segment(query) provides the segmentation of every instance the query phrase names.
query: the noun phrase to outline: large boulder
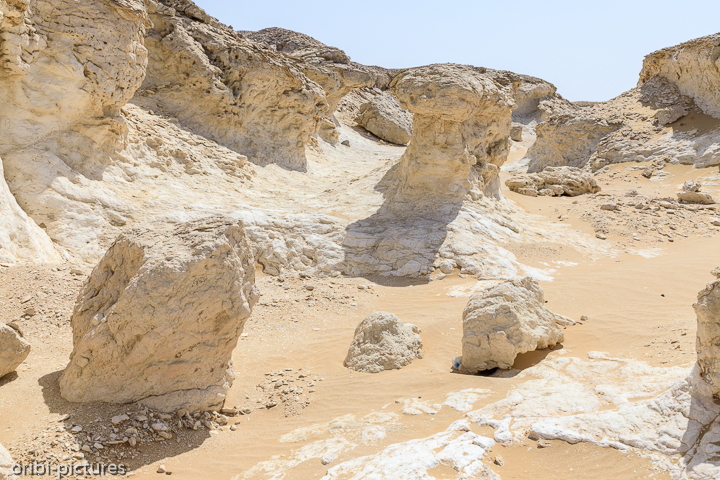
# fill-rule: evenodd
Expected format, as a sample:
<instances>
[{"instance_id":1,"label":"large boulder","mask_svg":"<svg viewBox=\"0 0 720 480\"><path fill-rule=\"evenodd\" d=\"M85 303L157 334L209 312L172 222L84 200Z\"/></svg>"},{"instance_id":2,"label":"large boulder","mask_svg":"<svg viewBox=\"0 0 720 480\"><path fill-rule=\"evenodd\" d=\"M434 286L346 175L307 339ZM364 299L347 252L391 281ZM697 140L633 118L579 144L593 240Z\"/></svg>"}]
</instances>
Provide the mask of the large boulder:
<instances>
[{"instance_id":1,"label":"large boulder","mask_svg":"<svg viewBox=\"0 0 720 480\"><path fill-rule=\"evenodd\" d=\"M596 193L601 190L591 173L575 167L548 167L539 173L529 174L516 174L504 182L510 190L524 195L535 196L560 196L564 195L575 196L587 193Z\"/></svg>"},{"instance_id":2,"label":"large boulder","mask_svg":"<svg viewBox=\"0 0 720 480\"><path fill-rule=\"evenodd\" d=\"M359 113L355 119L356 123L371 133L384 140L395 144L404 145L409 143L412 133L412 114L402 109L395 98L389 92L383 92L370 101L365 103L360 106Z\"/></svg>"},{"instance_id":3,"label":"large boulder","mask_svg":"<svg viewBox=\"0 0 720 480\"><path fill-rule=\"evenodd\" d=\"M141 400L149 406L167 411L183 408L194 410L220 407L234 378L231 355L258 295L254 283L254 263L242 223L222 216L216 216L171 227L135 228L120 235L90 275L79 296L71 319L74 349L60 381L61 396L72 402L104 401L114 403L127 403Z\"/></svg>"},{"instance_id":4,"label":"large boulder","mask_svg":"<svg viewBox=\"0 0 720 480\"><path fill-rule=\"evenodd\" d=\"M713 396L720 399L720 346L717 340L720 336L720 267L713 270L713 274L717 275L717 279L709 283L698 295L698 301L693 306L697 316L697 333L696 346L700 376L710 388Z\"/></svg>"},{"instance_id":5,"label":"large boulder","mask_svg":"<svg viewBox=\"0 0 720 480\"><path fill-rule=\"evenodd\" d=\"M0 480L11 480L16 478L12 470L14 463L9 453L1 443L0 445Z\"/></svg>"},{"instance_id":6,"label":"large boulder","mask_svg":"<svg viewBox=\"0 0 720 480\"><path fill-rule=\"evenodd\" d=\"M548 347L564 341L564 336L561 325L573 324L572 320L552 312L544 306L544 293L538 283L529 277L506 281L471 297L463 313L462 355L460 368L461 372L474 373L495 368L510 369L518 354Z\"/></svg>"},{"instance_id":7,"label":"large boulder","mask_svg":"<svg viewBox=\"0 0 720 480\"><path fill-rule=\"evenodd\" d=\"M8 325L0 322L0 378L14 371L28 356L31 348L29 343L24 339L21 331L14 324Z\"/></svg>"},{"instance_id":8,"label":"large boulder","mask_svg":"<svg viewBox=\"0 0 720 480\"><path fill-rule=\"evenodd\" d=\"M485 73L485 69L453 64L441 64L411 69L398 73L391 82L391 88L402 107L413 114L412 139L399 164L400 193L424 196L430 191L434 197L470 197L477 200L483 194L493 197L501 196L498 174L509 153L509 140L513 102L510 89L501 86Z\"/></svg>"},{"instance_id":9,"label":"large boulder","mask_svg":"<svg viewBox=\"0 0 720 480\"><path fill-rule=\"evenodd\" d=\"M397 316L391 313L383 312L374 312L360 322L355 331L354 337L343 365L353 370L369 373L377 373L384 370L399 369L409 364L416 358L422 358L422 341L417 327L410 324L403 324Z\"/></svg>"}]
</instances>

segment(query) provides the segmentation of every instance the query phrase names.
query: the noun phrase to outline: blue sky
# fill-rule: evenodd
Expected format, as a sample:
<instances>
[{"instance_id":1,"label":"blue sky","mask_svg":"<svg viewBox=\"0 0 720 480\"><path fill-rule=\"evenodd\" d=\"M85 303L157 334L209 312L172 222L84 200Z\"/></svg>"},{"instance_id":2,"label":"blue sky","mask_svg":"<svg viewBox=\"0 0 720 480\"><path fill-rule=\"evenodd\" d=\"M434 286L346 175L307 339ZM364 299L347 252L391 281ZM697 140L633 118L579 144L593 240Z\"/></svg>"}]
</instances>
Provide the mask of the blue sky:
<instances>
[{"instance_id":1,"label":"blue sky","mask_svg":"<svg viewBox=\"0 0 720 480\"><path fill-rule=\"evenodd\" d=\"M720 0L650 1L643 0L609 1L562 1L500 0L390 1L366 0L359 2L308 0L278 0L231 2L220 0L195 0L207 12L238 30L255 30L275 26L306 33L326 44L343 49L352 59L361 63L396 68L448 62L460 63L514 71L539 77L556 84L560 94L573 101L582 100L597 101L609 99L635 86L644 56L652 51L697 37L720 32Z\"/></svg>"}]
</instances>

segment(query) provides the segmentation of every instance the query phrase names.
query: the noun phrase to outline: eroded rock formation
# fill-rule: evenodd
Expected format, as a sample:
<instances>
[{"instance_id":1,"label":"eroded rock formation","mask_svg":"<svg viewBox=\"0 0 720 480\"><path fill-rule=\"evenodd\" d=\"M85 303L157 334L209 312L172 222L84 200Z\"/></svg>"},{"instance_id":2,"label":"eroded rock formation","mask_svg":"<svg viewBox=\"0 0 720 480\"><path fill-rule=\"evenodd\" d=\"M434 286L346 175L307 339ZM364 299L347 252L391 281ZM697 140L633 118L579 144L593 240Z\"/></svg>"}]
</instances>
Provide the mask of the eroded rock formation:
<instances>
[{"instance_id":1,"label":"eroded rock formation","mask_svg":"<svg viewBox=\"0 0 720 480\"><path fill-rule=\"evenodd\" d=\"M24 338L21 332L17 326L0 323L0 378L12 372L26 359L30 352L31 346Z\"/></svg>"},{"instance_id":2,"label":"eroded rock formation","mask_svg":"<svg viewBox=\"0 0 720 480\"><path fill-rule=\"evenodd\" d=\"M374 312L360 322L355 331L354 337L343 365L353 370L369 373L378 373L384 370L399 369L409 364L416 358L422 358L422 340L418 334L419 330L416 326L409 324L403 324L396 315L386 312Z\"/></svg>"},{"instance_id":3,"label":"eroded rock formation","mask_svg":"<svg viewBox=\"0 0 720 480\"><path fill-rule=\"evenodd\" d=\"M254 263L242 224L221 215L166 228L135 228L119 236L89 277L77 301L72 318L74 348L69 363L60 380L61 395L72 402L102 401L114 403L141 401L154 408L171 411L181 407L191 410L219 408L234 378L231 355L258 295L254 286Z\"/></svg>"},{"instance_id":4,"label":"eroded rock formation","mask_svg":"<svg viewBox=\"0 0 720 480\"><path fill-rule=\"evenodd\" d=\"M412 133L412 115L408 112L402 109L395 98L389 92L381 92L370 101L363 104L359 107L359 114L355 118L355 122L369 132L386 141L397 144L402 145L409 143Z\"/></svg>"},{"instance_id":5,"label":"eroded rock formation","mask_svg":"<svg viewBox=\"0 0 720 480\"><path fill-rule=\"evenodd\" d=\"M146 43L149 53L147 75L134 101L140 105L172 115L193 131L246 156L259 165L274 163L293 170L306 170L305 146L329 110L323 89L305 74L302 62L294 61L286 55L250 41L208 15L189 0L168 0L149 4L149 12L153 27L148 32Z\"/></svg>"},{"instance_id":6,"label":"eroded rock formation","mask_svg":"<svg viewBox=\"0 0 720 480\"><path fill-rule=\"evenodd\" d=\"M575 167L548 167L541 172L534 174L517 174L504 182L512 191L529 196L560 196L564 195L575 196L587 193L596 193L601 190L592 174Z\"/></svg>"},{"instance_id":7,"label":"eroded rock formation","mask_svg":"<svg viewBox=\"0 0 720 480\"><path fill-rule=\"evenodd\" d=\"M549 108L544 120L536 126L537 139L528 152L530 172L538 172L549 166L561 166L586 167L594 171L610 164L635 161L670 161L703 167L720 164L720 130L703 128L685 128L674 124L690 113L700 112L691 97L671 78L660 75L644 76L639 86L607 102L592 104L548 103L540 102L540 108Z\"/></svg>"},{"instance_id":8,"label":"eroded rock formation","mask_svg":"<svg viewBox=\"0 0 720 480\"><path fill-rule=\"evenodd\" d=\"M639 82L642 85L656 76L660 76L675 84L682 94L692 98L697 105L707 114L720 119L720 33L688 41L676 46L661 49L646 56L644 60Z\"/></svg>"},{"instance_id":9,"label":"eroded rock formation","mask_svg":"<svg viewBox=\"0 0 720 480\"><path fill-rule=\"evenodd\" d=\"M498 169L507 159L513 102L508 90L502 88L479 69L463 65L443 64L408 70L395 75L390 85L401 106L414 115L412 139L400 162L398 173L400 181L399 192L408 195L424 195L427 191L438 197L462 197L467 194L476 199L482 195L499 196Z\"/></svg>"},{"instance_id":10,"label":"eroded rock formation","mask_svg":"<svg viewBox=\"0 0 720 480\"><path fill-rule=\"evenodd\" d=\"M544 293L538 283L530 277L520 279L511 279L471 297L463 313L463 329L461 371L471 373L495 368L510 369L518 354L552 346L565 340L561 325L574 324L572 320L552 312L544 306Z\"/></svg>"},{"instance_id":11,"label":"eroded rock formation","mask_svg":"<svg viewBox=\"0 0 720 480\"><path fill-rule=\"evenodd\" d=\"M701 184L697 181L686 181L683 185L683 191L677 193L678 200L682 203L699 204L704 204L706 205L715 204L715 201L709 193L701 192Z\"/></svg>"},{"instance_id":12,"label":"eroded rock formation","mask_svg":"<svg viewBox=\"0 0 720 480\"><path fill-rule=\"evenodd\" d=\"M717 341L720 336L720 268L713 271L717 279L709 283L698 295L698 300L693 306L697 315L697 336L696 345L700 375L702 379L710 388L712 395L720 399L720 346Z\"/></svg>"}]
</instances>

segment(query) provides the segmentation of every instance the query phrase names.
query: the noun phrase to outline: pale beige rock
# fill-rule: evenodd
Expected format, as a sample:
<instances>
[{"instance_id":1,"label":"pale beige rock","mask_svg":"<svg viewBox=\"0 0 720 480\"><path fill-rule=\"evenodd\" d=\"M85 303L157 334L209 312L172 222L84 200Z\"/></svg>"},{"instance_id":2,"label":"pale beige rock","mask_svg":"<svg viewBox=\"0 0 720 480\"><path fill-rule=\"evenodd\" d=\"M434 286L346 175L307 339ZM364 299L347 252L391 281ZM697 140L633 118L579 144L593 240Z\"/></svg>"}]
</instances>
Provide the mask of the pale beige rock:
<instances>
[{"instance_id":1,"label":"pale beige rock","mask_svg":"<svg viewBox=\"0 0 720 480\"><path fill-rule=\"evenodd\" d=\"M498 168L507 160L513 101L508 90L501 87L479 69L463 65L440 64L403 71L393 78L391 87L401 106L413 114L412 139L399 164L400 193L412 195L424 195L429 192L436 196L462 197L467 194L476 199L483 194L493 197L499 196Z\"/></svg>"},{"instance_id":2,"label":"pale beige rock","mask_svg":"<svg viewBox=\"0 0 720 480\"><path fill-rule=\"evenodd\" d=\"M242 224L221 215L168 227L132 229L120 235L93 271L79 296L72 318L74 348L69 363L60 380L62 397L74 402L102 401L116 403L140 401L163 411L209 409L221 407L234 377L231 355L258 295L254 286L254 263Z\"/></svg>"},{"instance_id":3,"label":"pale beige rock","mask_svg":"<svg viewBox=\"0 0 720 480\"><path fill-rule=\"evenodd\" d=\"M544 293L538 283L530 277L525 277L506 281L481 293L476 294L471 297L463 313L463 327L462 354L460 371L473 373L494 368L508 369L512 367L517 355L557 344L565 340L561 325L574 324L572 320L552 312L544 306Z\"/></svg>"},{"instance_id":4,"label":"pale beige rock","mask_svg":"<svg viewBox=\"0 0 720 480\"><path fill-rule=\"evenodd\" d=\"M58 262L62 260L48 236L19 206L15 198L10 191L5 181L3 165L0 158L0 262L7 263L14 263L18 260L24 260L47 263Z\"/></svg>"},{"instance_id":5,"label":"pale beige rock","mask_svg":"<svg viewBox=\"0 0 720 480\"><path fill-rule=\"evenodd\" d=\"M359 115L355 118L355 122L369 132L386 141L401 145L407 144L410 140L412 133L412 114L402 109L395 98L389 92L383 92L375 97L372 101L365 103L359 107Z\"/></svg>"},{"instance_id":6,"label":"pale beige rock","mask_svg":"<svg viewBox=\"0 0 720 480\"><path fill-rule=\"evenodd\" d=\"M274 163L289 169L304 171L306 167L305 147L330 110L322 88L306 75L303 64L273 50L250 41L208 15L188 0L168 0L148 3L150 18L154 26L148 32L145 42L149 52L147 75L133 102L156 111L164 111L176 118L189 129L246 156L255 163L262 165Z\"/></svg>"},{"instance_id":7,"label":"pale beige rock","mask_svg":"<svg viewBox=\"0 0 720 480\"><path fill-rule=\"evenodd\" d=\"M0 446L0 480L13 480L17 478L12 472L12 468L14 464L13 460L9 452L5 448L1 443Z\"/></svg>"},{"instance_id":8,"label":"pale beige rock","mask_svg":"<svg viewBox=\"0 0 720 480\"><path fill-rule=\"evenodd\" d=\"M368 373L378 373L385 370L399 369L409 364L416 358L422 358L422 341L417 327L409 324L403 324L396 315L386 312L374 312L360 322L355 331L354 337L343 365L353 370Z\"/></svg>"},{"instance_id":9,"label":"pale beige rock","mask_svg":"<svg viewBox=\"0 0 720 480\"><path fill-rule=\"evenodd\" d=\"M337 143L339 135L337 128L338 122L334 114L342 98L353 90L362 87L387 86L390 76L384 69L377 67L368 67L351 61L349 56L343 51L335 47L328 46L310 36L289 30L273 27L254 32L241 32L246 38L269 46L280 52L302 61L299 65L307 77L322 87L328 104L328 110L320 125L318 132L323 139L333 144Z\"/></svg>"},{"instance_id":10,"label":"pale beige rock","mask_svg":"<svg viewBox=\"0 0 720 480\"><path fill-rule=\"evenodd\" d=\"M701 132L694 130L684 132L662 127L697 108L691 99L681 93L676 85L664 77L656 76L649 79L638 87L604 103L556 106L536 128L537 139L528 152L529 162L528 172L538 172L548 166L563 166L586 167L596 170L610 164L634 161L672 161L701 167L720 164L720 131Z\"/></svg>"},{"instance_id":11,"label":"pale beige rock","mask_svg":"<svg viewBox=\"0 0 720 480\"><path fill-rule=\"evenodd\" d=\"M16 326L0 323L0 378L14 371L28 356L31 348L29 343L24 338L21 331Z\"/></svg>"},{"instance_id":12,"label":"pale beige rock","mask_svg":"<svg viewBox=\"0 0 720 480\"><path fill-rule=\"evenodd\" d=\"M720 347L716 341L720 334L720 270L716 269L718 278L707 285L698 295L698 301L693 306L697 316L697 336L696 345L700 377L709 386L714 397L720 399Z\"/></svg>"},{"instance_id":13,"label":"pale beige rock","mask_svg":"<svg viewBox=\"0 0 720 480\"><path fill-rule=\"evenodd\" d=\"M506 186L515 192L530 196L537 196L542 192L549 191L554 196L568 195L573 196L589 193L596 193L601 190L591 173L575 167L548 167L539 173L527 174L516 174L505 182Z\"/></svg>"},{"instance_id":14,"label":"pale beige rock","mask_svg":"<svg viewBox=\"0 0 720 480\"><path fill-rule=\"evenodd\" d=\"M700 192L701 184L696 181L686 181L683 186L683 191L677 193L678 200L682 203L701 204L714 204L716 203L710 194L704 192Z\"/></svg>"},{"instance_id":15,"label":"pale beige rock","mask_svg":"<svg viewBox=\"0 0 720 480\"><path fill-rule=\"evenodd\" d=\"M682 94L691 97L700 108L707 114L720 119L720 60L717 53L720 42L720 33L708 36L694 39L676 46L665 48L652 53L645 57L640 77L639 84L643 84L655 76L661 76L676 84Z\"/></svg>"}]
</instances>

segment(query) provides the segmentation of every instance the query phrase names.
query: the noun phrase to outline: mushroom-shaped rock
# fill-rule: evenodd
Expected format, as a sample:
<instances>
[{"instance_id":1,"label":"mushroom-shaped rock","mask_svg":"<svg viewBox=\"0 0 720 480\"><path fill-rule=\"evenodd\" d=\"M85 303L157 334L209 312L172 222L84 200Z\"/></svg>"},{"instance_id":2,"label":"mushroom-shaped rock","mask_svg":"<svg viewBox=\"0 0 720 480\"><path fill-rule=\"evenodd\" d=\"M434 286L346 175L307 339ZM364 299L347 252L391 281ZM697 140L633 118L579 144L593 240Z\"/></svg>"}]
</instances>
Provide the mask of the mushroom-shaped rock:
<instances>
[{"instance_id":1,"label":"mushroom-shaped rock","mask_svg":"<svg viewBox=\"0 0 720 480\"><path fill-rule=\"evenodd\" d=\"M163 411L212 409L220 407L234 378L231 355L258 295L254 283L254 262L242 223L224 216L216 216L168 227L135 228L120 235L90 275L79 296L71 319L74 349L60 381L61 396L72 402L103 401L113 403L125 403L138 401Z\"/></svg>"},{"instance_id":2,"label":"mushroom-shaped rock","mask_svg":"<svg viewBox=\"0 0 720 480\"><path fill-rule=\"evenodd\" d=\"M28 356L31 348L29 343L24 339L20 330L13 324L7 325L0 322L0 378L14 371Z\"/></svg>"},{"instance_id":3,"label":"mushroom-shaped rock","mask_svg":"<svg viewBox=\"0 0 720 480\"><path fill-rule=\"evenodd\" d=\"M463 325L462 354L460 372L474 373L495 368L507 369L511 368L517 355L538 349L543 349L563 341L564 335L560 325L573 324L572 320L552 312L544 306L544 294L538 283L529 276L505 281L481 293L476 294L471 297L463 313Z\"/></svg>"},{"instance_id":4,"label":"mushroom-shaped rock","mask_svg":"<svg viewBox=\"0 0 720 480\"><path fill-rule=\"evenodd\" d=\"M697 316L697 334L696 345L700 375L703 380L710 388L714 397L720 398L720 346L717 341L720 336L720 266L712 271L718 278L707 285L707 287L698 294L698 301L693 306Z\"/></svg>"},{"instance_id":5,"label":"mushroom-shaped rock","mask_svg":"<svg viewBox=\"0 0 720 480\"><path fill-rule=\"evenodd\" d=\"M467 194L476 199L483 193L490 196L499 196L498 168L508 159L511 115L514 104L509 90L500 86L480 68L451 64L439 64L403 71L392 78L391 87L401 106L413 114L413 127L411 141L400 162L399 171L401 178L400 193L421 195L431 190L434 195L462 197Z\"/></svg>"},{"instance_id":6,"label":"mushroom-shaped rock","mask_svg":"<svg viewBox=\"0 0 720 480\"><path fill-rule=\"evenodd\" d=\"M390 93L384 92L370 101L361 105L359 110L359 114L355 119L356 123L371 133L384 140L393 143L401 145L407 144L410 140L412 132L412 125L413 119L412 114L402 109L396 99Z\"/></svg>"},{"instance_id":7,"label":"mushroom-shaped rock","mask_svg":"<svg viewBox=\"0 0 720 480\"><path fill-rule=\"evenodd\" d=\"M591 173L575 167L548 167L539 173L521 174L515 175L504 182L510 190L524 195L535 196L548 192L555 196L565 195L570 196L575 196L587 193L596 193L601 190Z\"/></svg>"},{"instance_id":8,"label":"mushroom-shaped rock","mask_svg":"<svg viewBox=\"0 0 720 480\"><path fill-rule=\"evenodd\" d=\"M374 312L360 322L355 331L354 337L343 365L353 370L369 373L377 373L384 370L399 369L409 364L416 358L422 358L422 341L419 335L419 329L411 324L403 324L397 316L391 313L383 312Z\"/></svg>"}]
</instances>

